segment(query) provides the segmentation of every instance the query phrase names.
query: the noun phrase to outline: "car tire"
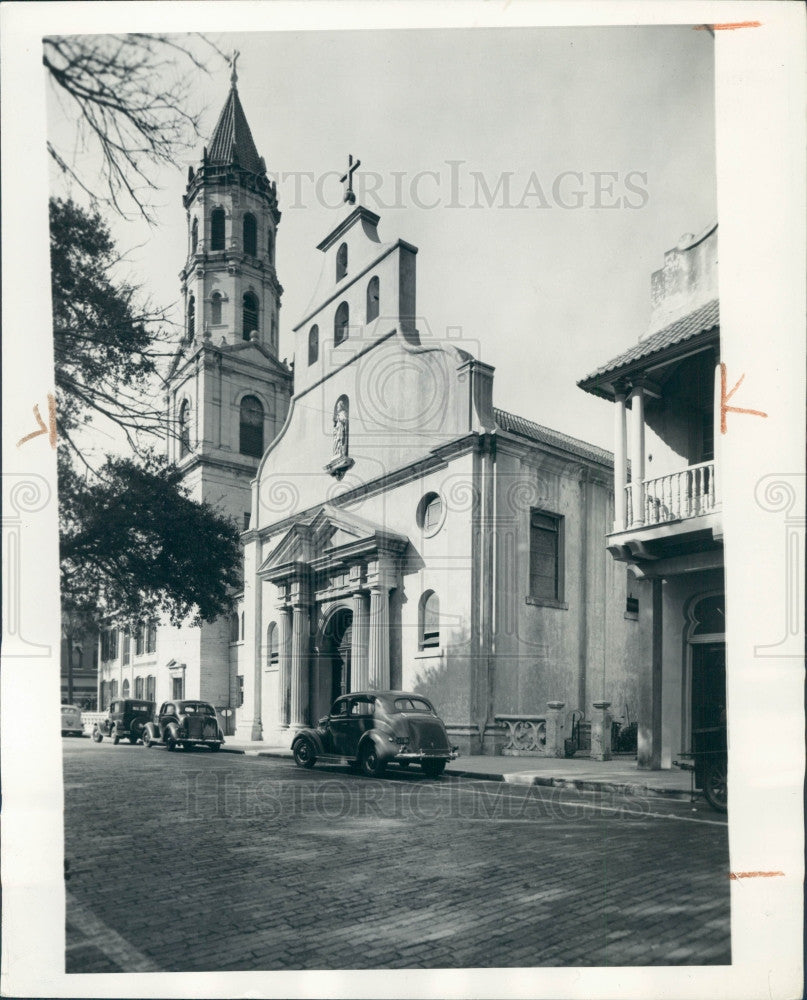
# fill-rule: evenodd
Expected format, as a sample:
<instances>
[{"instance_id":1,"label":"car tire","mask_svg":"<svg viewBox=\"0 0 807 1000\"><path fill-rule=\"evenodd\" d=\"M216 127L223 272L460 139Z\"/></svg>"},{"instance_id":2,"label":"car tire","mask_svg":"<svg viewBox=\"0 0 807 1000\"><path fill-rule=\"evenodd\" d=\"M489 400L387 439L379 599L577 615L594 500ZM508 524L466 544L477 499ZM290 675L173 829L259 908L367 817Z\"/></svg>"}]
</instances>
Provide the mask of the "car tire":
<instances>
[{"instance_id":1,"label":"car tire","mask_svg":"<svg viewBox=\"0 0 807 1000\"><path fill-rule=\"evenodd\" d=\"M727 813L727 760L724 756L722 759L714 760L708 764L704 778L704 796L711 807L720 812Z\"/></svg>"},{"instance_id":2,"label":"car tire","mask_svg":"<svg viewBox=\"0 0 807 1000\"><path fill-rule=\"evenodd\" d=\"M216 742L209 744L210 748L212 752L216 752L220 750L221 744L222 743Z\"/></svg>"},{"instance_id":3,"label":"car tire","mask_svg":"<svg viewBox=\"0 0 807 1000\"><path fill-rule=\"evenodd\" d=\"M439 778L443 773L446 766L446 761L444 760L424 759L421 764L421 767L426 776L432 778Z\"/></svg>"},{"instance_id":4,"label":"car tire","mask_svg":"<svg viewBox=\"0 0 807 1000\"><path fill-rule=\"evenodd\" d=\"M97 743L102 743L103 737L99 729L94 728L92 732L92 740Z\"/></svg>"},{"instance_id":5,"label":"car tire","mask_svg":"<svg viewBox=\"0 0 807 1000\"><path fill-rule=\"evenodd\" d=\"M112 738L113 745L118 745L120 742L120 736L116 734L114 734Z\"/></svg>"},{"instance_id":6,"label":"car tire","mask_svg":"<svg viewBox=\"0 0 807 1000\"><path fill-rule=\"evenodd\" d=\"M170 736L166 736L165 741L166 749L169 751L175 751L177 748L177 742L174 738Z\"/></svg>"},{"instance_id":7,"label":"car tire","mask_svg":"<svg viewBox=\"0 0 807 1000\"><path fill-rule=\"evenodd\" d=\"M141 737L143 745L146 749L151 748L152 744L152 740L150 732L146 729L144 729Z\"/></svg>"},{"instance_id":8,"label":"car tire","mask_svg":"<svg viewBox=\"0 0 807 1000\"><path fill-rule=\"evenodd\" d=\"M382 760L379 755L377 749L373 743L369 743L362 752L360 758L360 767L363 774L370 777L380 777L384 772L386 768L386 761Z\"/></svg>"},{"instance_id":9,"label":"car tire","mask_svg":"<svg viewBox=\"0 0 807 1000\"><path fill-rule=\"evenodd\" d=\"M296 741L292 749L295 762L298 766L308 769L312 768L316 762L316 756L314 747L310 740L303 738Z\"/></svg>"}]
</instances>

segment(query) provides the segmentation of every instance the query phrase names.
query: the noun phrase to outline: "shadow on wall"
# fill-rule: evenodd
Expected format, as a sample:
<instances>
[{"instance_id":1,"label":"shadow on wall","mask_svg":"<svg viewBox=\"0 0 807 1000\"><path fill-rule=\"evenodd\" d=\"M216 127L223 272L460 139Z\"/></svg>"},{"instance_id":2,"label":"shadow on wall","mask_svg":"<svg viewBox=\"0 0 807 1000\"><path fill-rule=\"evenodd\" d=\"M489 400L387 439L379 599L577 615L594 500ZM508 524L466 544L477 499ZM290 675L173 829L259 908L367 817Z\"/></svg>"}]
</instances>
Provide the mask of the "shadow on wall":
<instances>
[{"instance_id":1,"label":"shadow on wall","mask_svg":"<svg viewBox=\"0 0 807 1000\"><path fill-rule=\"evenodd\" d=\"M442 655L425 660L416 672L413 690L427 697L434 705L438 714L446 724L466 725L470 722L471 694L473 675L469 628L465 627L451 633L446 643L442 648Z\"/></svg>"}]
</instances>

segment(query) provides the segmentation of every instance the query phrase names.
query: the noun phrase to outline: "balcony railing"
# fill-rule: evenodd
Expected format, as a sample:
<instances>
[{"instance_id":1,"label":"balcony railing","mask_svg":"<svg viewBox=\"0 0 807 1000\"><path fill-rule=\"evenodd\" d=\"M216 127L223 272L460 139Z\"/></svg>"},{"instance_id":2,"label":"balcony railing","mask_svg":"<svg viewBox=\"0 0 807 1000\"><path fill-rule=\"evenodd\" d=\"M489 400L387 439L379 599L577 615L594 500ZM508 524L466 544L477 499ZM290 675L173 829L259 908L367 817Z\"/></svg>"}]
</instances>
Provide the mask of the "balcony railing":
<instances>
[{"instance_id":1,"label":"balcony railing","mask_svg":"<svg viewBox=\"0 0 807 1000\"><path fill-rule=\"evenodd\" d=\"M703 515L716 509L714 461L687 467L681 471L643 481L642 526L654 525ZM640 523L633 516L632 492L636 483L626 486L626 528L639 527Z\"/></svg>"}]
</instances>

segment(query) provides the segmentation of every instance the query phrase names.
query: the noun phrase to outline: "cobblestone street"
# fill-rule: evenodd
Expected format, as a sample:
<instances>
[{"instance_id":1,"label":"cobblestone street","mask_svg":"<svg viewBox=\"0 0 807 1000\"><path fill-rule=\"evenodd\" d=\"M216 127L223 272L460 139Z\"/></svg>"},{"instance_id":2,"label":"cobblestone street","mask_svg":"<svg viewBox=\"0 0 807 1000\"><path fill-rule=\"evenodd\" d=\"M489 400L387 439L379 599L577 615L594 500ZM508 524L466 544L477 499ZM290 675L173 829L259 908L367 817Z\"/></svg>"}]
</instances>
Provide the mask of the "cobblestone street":
<instances>
[{"instance_id":1,"label":"cobblestone street","mask_svg":"<svg viewBox=\"0 0 807 1000\"><path fill-rule=\"evenodd\" d=\"M476 967L728 964L730 960L728 839L724 819L704 805L455 778L425 779L416 767L404 773L391 767L383 780L361 778L340 767L303 771L288 762L198 751L192 753L64 740L67 884L67 972Z\"/></svg>"}]
</instances>

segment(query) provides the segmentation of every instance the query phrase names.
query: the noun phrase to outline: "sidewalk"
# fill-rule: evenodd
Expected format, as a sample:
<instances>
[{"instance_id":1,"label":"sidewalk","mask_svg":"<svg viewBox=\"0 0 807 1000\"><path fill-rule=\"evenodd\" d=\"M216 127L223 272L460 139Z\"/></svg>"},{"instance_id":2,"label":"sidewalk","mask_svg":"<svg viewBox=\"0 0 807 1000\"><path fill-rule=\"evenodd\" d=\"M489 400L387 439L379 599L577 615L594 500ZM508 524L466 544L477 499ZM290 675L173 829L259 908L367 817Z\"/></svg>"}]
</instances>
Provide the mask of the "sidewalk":
<instances>
[{"instance_id":1,"label":"sidewalk","mask_svg":"<svg viewBox=\"0 0 807 1000\"><path fill-rule=\"evenodd\" d=\"M574 788L587 791L598 791L639 796L656 796L689 800L690 794L690 772L675 768L659 771L639 770L634 759L630 757L620 757L606 762L580 758L565 759L544 757L464 756L446 766L446 775L515 783ZM292 758L291 749L258 742L237 741L228 736L221 752L273 758Z\"/></svg>"}]
</instances>

